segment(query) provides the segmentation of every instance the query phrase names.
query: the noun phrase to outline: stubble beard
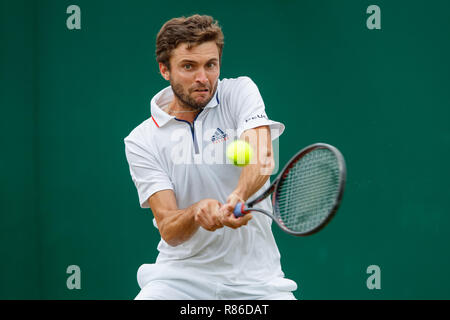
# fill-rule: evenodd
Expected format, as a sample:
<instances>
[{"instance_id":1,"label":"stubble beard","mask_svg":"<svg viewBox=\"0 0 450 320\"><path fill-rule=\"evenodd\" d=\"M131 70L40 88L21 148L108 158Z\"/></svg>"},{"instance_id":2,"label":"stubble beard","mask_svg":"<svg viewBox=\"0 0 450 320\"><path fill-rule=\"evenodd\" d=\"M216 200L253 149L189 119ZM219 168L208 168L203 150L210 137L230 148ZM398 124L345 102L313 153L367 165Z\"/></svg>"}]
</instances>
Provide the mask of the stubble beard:
<instances>
[{"instance_id":1,"label":"stubble beard","mask_svg":"<svg viewBox=\"0 0 450 320\"><path fill-rule=\"evenodd\" d=\"M202 102L198 102L193 99L190 95L185 93L181 84L171 83L172 90L174 94L178 99L183 107L188 109L195 110L202 110L210 101L212 99L217 87L217 80L211 95L207 101Z\"/></svg>"}]
</instances>

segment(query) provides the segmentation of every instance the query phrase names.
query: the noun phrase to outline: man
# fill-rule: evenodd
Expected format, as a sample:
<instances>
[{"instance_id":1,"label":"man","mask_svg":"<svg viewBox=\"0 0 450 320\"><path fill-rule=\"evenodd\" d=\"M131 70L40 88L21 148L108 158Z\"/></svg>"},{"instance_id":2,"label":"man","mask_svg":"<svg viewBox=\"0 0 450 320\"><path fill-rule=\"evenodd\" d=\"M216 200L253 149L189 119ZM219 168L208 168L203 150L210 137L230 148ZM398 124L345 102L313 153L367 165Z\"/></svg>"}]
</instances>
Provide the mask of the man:
<instances>
[{"instance_id":1,"label":"man","mask_svg":"<svg viewBox=\"0 0 450 320\"><path fill-rule=\"evenodd\" d=\"M134 129L124 141L131 175L137 189L141 208L151 208L154 215L154 223L161 235L156 263L141 265L137 277L141 290L135 299L295 299L291 291L296 290L295 282L285 278L280 265L280 255L271 231L271 219L261 214L248 214L240 218L233 217L233 209L236 204L258 196L270 183L269 178L274 166L272 143L284 130L284 126L267 118L264 104L257 87L249 77L219 80L222 52L224 41L221 29L212 17L195 15L187 18L175 18L165 23L157 35L156 52L160 73L171 85L155 95L151 101L151 117ZM244 167L238 167L223 161L223 151L227 144L238 138L249 141L255 152L252 163ZM270 198L257 205L267 210L271 209Z\"/></svg>"}]
</instances>

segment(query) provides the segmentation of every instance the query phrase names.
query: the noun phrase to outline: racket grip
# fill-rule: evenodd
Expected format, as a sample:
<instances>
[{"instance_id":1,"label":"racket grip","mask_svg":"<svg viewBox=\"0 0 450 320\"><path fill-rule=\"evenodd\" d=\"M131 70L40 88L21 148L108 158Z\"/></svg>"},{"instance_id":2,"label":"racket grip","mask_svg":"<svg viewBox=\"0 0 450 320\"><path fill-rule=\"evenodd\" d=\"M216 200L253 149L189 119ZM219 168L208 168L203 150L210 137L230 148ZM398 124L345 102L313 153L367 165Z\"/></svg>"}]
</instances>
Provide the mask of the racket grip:
<instances>
[{"instance_id":1,"label":"racket grip","mask_svg":"<svg viewBox=\"0 0 450 320\"><path fill-rule=\"evenodd\" d=\"M234 209L234 214L236 218L241 217L245 214L247 213L246 210L244 203L238 202Z\"/></svg>"}]
</instances>

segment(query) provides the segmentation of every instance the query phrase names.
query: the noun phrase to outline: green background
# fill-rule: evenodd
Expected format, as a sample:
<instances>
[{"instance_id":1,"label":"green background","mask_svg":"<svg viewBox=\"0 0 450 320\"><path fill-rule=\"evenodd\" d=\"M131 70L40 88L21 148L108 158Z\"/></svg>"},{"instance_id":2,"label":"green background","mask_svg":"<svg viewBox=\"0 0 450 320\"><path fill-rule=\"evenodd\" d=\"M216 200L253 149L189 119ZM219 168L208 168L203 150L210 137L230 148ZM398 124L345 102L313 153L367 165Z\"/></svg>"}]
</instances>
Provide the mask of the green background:
<instances>
[{"instance_id":1,"label":"green background","mask_svg":"<svg viewBox=\"0 0 450 320\"><path fill-rule=\"evenodd\" d=\"M225 42L221 79L248 75L257 83L265 101L269 117L286 124L286 130L279 142L279 164L283 165L298 149L315 142L326 142L337 146L345 156L348 169L348 182L342 206L333 222L320 233L310 237L294 238L272 227L282 255L282 265L287 277L295 280L300 286L295 296L302 299L450 299L449 209L450 117L450 1L350 1L318 0L246 1L109 1L89 0L63 1L1 0L0 5L0 126L1 151L0 164L0 299L132 299L139 292L135 274L140 264L154 262L159 234L152 224L152 212L139 208L136 189L132 183L124 151L123 139L135 127L150 116L149 103L152 96L167 84L158 73L154 52L155 35L164 22L173 17L197 13L213 15L223 27ZM73 3L81 8L81 30L67 30L67 7ZM373 3L381 8L381 30L368 30L366 8ZM81 290L69 290L66 286L68 265L78 265L81 269ZM369 290L366 285L369 265L378 265L381 270L381 290Z\"/></svg>"}]
</instances>

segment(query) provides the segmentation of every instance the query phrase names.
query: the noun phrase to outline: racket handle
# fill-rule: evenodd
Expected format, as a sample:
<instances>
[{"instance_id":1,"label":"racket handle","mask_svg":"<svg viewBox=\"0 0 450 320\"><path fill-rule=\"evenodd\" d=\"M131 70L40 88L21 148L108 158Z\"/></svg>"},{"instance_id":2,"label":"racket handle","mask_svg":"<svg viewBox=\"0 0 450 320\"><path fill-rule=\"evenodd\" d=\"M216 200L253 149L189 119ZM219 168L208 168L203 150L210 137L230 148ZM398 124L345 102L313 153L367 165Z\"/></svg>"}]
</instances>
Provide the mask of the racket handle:
<instances>
[{"instance_id":1,"label":"racket handle","mask_svg":"<svg viewBox=\"0 0 450 320\"><path fill-rule=\"evenodd\" d=\"M234 209L234 214L236 218L241 217L245 214L248 213L244 204L240 202L237 204Z\"/></svg>"}]
</instances>

